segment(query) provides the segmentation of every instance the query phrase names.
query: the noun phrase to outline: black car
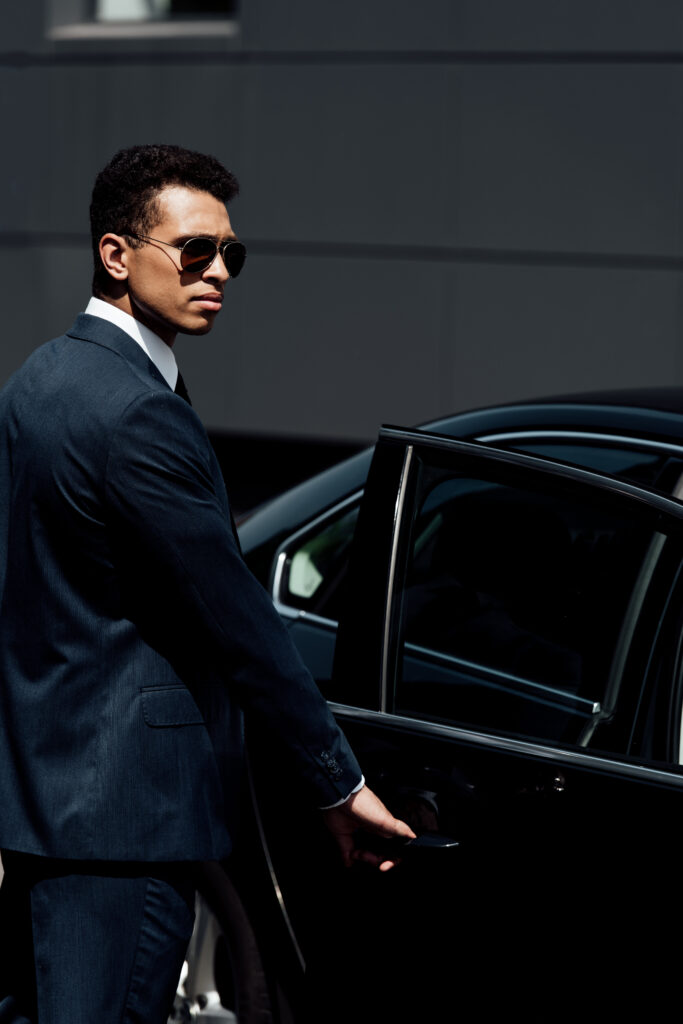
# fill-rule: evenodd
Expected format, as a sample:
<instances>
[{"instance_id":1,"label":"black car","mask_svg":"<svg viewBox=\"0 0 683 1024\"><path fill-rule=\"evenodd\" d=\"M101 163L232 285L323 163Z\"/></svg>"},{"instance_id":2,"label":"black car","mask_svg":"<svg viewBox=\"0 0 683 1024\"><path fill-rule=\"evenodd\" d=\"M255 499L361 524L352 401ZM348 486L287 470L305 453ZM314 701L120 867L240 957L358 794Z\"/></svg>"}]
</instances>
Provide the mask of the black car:
<instances>
[{"instance_id":1,"label":"black car","mask_svg":"<svg viewBox=\"0 0 683 1024\"><path fill-rule=\"evenodd\" d=\"M383 428L376 446L287 493L248 517L239 530L247 562L268 588L380 797L421 834L393 873L342 872L316 817L293 805L284 768L274 785L273 750L248 730L251 764L243 846L207 891L210 902L229 892L216 914L223 928L216 971L225 1002L237 1007L239 1021L300 1019L302 969L307 965L320 1018L394 1020L499 1020L504 1013L535 1021L641 1019L659 1019L678 994L677 940L669 937L680 921L681 718L683 705L683 390L663 390L573 397L480 410L438 421L417 430ZM366 993L350 1001L339 977L365 977Z\"/></svg>"}]
</instances>

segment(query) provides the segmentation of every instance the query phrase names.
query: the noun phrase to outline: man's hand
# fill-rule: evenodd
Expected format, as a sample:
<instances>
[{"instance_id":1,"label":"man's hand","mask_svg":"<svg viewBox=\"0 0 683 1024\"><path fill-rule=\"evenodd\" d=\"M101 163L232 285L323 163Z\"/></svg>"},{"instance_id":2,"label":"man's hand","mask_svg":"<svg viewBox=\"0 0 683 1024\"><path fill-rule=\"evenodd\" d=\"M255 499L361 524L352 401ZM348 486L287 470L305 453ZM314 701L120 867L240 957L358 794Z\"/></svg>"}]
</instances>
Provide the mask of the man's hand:
<instances>
[{"instance_id":1,"label":"man's hand","mask_svg":"<svg viewBox=\"0 0 683 1024\"><path fill-rule=\"evenodd\" d=\"M387 871L398 863L399 857L382 855L362 847L362 841L355 834L359 829L388 839L407 840L415 838L415 834L406 823L395 818L378 798L368 787L364 787L354 794L342 805L323 811L325 824L335 838L340 849L345 865L349 866L356 861L362 861L378 867L380 871Z\"/></svg>"}]
</instances>

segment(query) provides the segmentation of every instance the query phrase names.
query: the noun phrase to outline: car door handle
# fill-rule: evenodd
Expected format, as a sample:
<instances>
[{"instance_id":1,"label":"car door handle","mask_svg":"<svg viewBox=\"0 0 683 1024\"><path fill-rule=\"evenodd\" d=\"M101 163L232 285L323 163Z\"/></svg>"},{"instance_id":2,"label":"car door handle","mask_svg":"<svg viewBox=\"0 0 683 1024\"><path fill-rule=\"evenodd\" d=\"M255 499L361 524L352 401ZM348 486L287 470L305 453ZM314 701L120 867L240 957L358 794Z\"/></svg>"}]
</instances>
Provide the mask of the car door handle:
<instances>
[{"instance_id":1,"label":"car door handle","mask_svg":"<svg viewBox=\"0 0 683 1024\"><path fill-rule=\"evenodd\" d=\"M431 851L440 850L452 850L457 848L461 845L459 841L447 836L431 832L418 833L414 839L383 838L374 833L362 832L361 847L383 856L394 857L403 860Z\"/></svg>"},{"instance_id":2,"label":"car door handle","mask_svg":"<svg viewBox=\"0 0 683 1024\"><path fill-rule=\"evenodd\" d=\"M461 845L459 841L453 838L436 833L423 833L417 835L416 838L407 840L402 845L402 849L406 851L415 850L445 850L457 848Z\"/></svg>"}]
</instances>

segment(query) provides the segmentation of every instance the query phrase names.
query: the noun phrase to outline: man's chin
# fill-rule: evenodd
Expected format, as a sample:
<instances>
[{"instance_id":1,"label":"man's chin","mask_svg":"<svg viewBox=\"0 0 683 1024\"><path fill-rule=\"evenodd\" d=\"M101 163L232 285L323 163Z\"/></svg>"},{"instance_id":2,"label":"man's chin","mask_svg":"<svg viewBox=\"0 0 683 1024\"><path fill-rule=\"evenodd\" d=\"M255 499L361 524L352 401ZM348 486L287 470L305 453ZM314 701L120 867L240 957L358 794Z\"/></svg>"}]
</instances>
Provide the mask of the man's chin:
<instances>
[{"instance_id":1,"label":"man's chin","mask_svg":"<svg viewBox=\"0 0 683 1024\"><path fill-rule=\"evenodd\" d=\"M204 335L210 332L214 325L215 319L215 315L203 323L196 325L180 327L178 333L185 335L196 336Z\"/></svg>"}]
</instances>

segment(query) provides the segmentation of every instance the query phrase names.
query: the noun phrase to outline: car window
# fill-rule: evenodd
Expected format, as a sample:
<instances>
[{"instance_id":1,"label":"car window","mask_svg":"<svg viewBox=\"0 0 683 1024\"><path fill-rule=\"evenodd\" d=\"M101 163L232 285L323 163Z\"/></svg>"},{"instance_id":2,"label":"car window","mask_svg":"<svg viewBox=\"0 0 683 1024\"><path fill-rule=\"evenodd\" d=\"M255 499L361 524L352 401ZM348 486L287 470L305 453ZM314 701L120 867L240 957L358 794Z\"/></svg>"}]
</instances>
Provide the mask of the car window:
<instances>
[{"instance_id":1,"label":"car window","mask_svg":"<svg viewBox=\"0 0 683 1024\"><path fill-rule=\"evenodd\" d=\"M339 618L349 555L358 516L360 498L346 502L288 540L277 555L282 567L275 577L274 597L279 608L286 614L291 611L307 613L304 619L290 619L291 635L305 662L323 691L328 693L334 657L335 628ZM644 451L625 442L623 446L543 438L530 440L503 440L497 437L494 444L608 473L642 484L653 484L660 479L663 469L671 460L670 452Z\"/></svg>"},{"instance_id":2,"label":"car window","mask_svg":"<svg viewBox=\"0 0 683 1024\"><path fill-rule=\"evenodd\" d=\"M356 504L327 518L319 525L292 542L284 559L277 598L281 604L336 622L339 616L339 605L341 586L346 573L348 558L360 507Z\"/></svg>"},{"instance_id":3,"label":"car window","mask_svg":"<svg viewBox=\"0 0 683 1024\"><path fill-rule=\"evenodd\" d=\"M395 711L550 742L585 744L615 703L625 658L650 577L665 539L639 523L603 510L600 505L435 469L425 469L416 502L404 572L397 597L399 646L395 682Z\"/></svg>"},{"instance_id":4,"label":"car window","mask_svg":"<svg viewBox=\"0 0 683 1024\"><path fill-rule=\"evenodd\" d=\"M638 447L630 447L569 442L565 439L524 441L512 439L500 446L525 453L544 457L619 477L642 486L656 486L660 480L664 469L671 461L671 453L665 449L645 451Z\"/></svg>"},{"instance_id":5,"label":"car window","mask_svg":"<svg viewBox=\"0 0 683 1024\"><path fill-rule=\"evenodd\" d=\"M313 613L333 621L337 621L340 589L346 569L350 547L358 515L358 504L349 509L345 504L343 513L332 513L310 530L298 535L287 546L286 557L276 598L283 605ZM506 447L614 475L641 484L655 485L671 458L668 452L644 452L639 449L544 440L518 441L513 439Z\"/></svg>"}]
</instances>

